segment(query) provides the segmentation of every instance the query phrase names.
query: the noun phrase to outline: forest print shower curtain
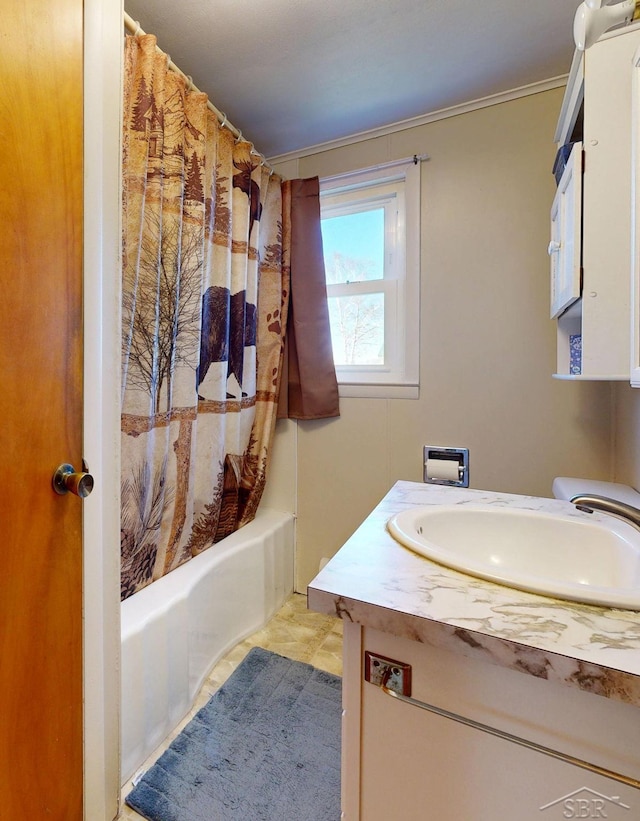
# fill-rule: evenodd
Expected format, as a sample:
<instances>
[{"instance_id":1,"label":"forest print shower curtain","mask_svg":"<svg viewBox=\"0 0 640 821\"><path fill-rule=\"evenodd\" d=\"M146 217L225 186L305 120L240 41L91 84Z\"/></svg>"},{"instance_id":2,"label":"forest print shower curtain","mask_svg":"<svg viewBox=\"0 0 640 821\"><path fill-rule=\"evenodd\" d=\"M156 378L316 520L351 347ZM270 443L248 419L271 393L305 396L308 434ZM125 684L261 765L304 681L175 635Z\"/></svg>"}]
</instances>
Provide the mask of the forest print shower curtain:
<instances>
[{"instance_id":1,"label":"forest print shower curtain","mask_svg":"<svg viewBox=\"0 0 640 821\"><path fill-rule=\"evenodd\" d=\"M157 50L155 36L147 35L126 40L123 166L122 513L121 532L123 599L208 547L253 518L262 492L275 421L288 289L288 270L282 266L282 208L280 179L264 168L249 142L237 141L208 108L206 95L189 91L183 78L167 69L167 57Z\"/></svg>"}]
</instances>

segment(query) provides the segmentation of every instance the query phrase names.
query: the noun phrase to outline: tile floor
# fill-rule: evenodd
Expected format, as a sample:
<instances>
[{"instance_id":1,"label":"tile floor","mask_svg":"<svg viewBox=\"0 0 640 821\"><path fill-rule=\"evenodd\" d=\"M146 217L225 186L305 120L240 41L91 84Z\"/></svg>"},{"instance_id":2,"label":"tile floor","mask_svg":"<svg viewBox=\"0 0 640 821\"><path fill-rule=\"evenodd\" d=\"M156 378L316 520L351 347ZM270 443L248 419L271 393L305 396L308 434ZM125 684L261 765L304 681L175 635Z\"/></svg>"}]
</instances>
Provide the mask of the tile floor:
<instances>
[{"instance_id":1,"label":"tile floor","mask_svg":"<svg viewBox=\"0 0 640 821\"><path fill-rule=\"evenodd\" d=\"M306 596L294 593L263 629L244 640L218 662L205 682L192 710L172 733L147 760L141 769L147 770L169 745L198 710L203 706L234 670L252 647L259 646L295 660L302 661L338 675L342 675L342 623L339 619L308 611L306 605ZM132 810L123 801L133 785L127 782L122 789L122 804L121 821L144 821L143 817Z\"/></svg>"}]
</instances>

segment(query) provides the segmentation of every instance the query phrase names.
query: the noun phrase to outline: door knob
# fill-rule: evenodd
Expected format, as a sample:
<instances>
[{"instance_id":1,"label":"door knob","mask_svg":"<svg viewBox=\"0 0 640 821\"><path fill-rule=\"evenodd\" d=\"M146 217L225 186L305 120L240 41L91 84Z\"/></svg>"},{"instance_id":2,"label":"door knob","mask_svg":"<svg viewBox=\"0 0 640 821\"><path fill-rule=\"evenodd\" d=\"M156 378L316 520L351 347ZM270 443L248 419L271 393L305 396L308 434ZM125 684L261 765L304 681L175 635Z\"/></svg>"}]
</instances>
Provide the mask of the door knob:
<instances>
[{"instance_id":1,"label":"door knob","mask_svg":"<svg viewBox=\"0 0 640 821\"><path fill-rule=\"evenodd\" d=\"M94 485L94 480L91 474L86 471L87 467L83 459L83 468L85 472L76 472L71 464L61 464L57 469L54 474L52 482L54 490L61 495L71 492L81 498L85 498L92 492Z\"/></svg>"}]
</instances>

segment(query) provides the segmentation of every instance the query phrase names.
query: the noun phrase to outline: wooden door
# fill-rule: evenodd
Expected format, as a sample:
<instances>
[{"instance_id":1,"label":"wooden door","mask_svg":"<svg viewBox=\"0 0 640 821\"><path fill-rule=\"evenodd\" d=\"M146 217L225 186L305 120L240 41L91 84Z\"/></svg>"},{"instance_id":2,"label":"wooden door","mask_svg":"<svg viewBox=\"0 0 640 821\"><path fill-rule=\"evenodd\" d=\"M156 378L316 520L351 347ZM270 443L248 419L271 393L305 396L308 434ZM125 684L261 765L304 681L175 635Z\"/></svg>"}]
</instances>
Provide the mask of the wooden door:
<instances>
[{"instance_id":1,"label":"wooden door","mask_svg":"<svg viewBox=\"0 0 640 821\"><path fill-rule=\"evenodd\" d=\"M0 48L0 466L2 478L0 498L0 817L10 819L80 821L83 811L82 688L82 589L81 502L76 496L59 496L52 491L51 478L58 463L69 462L78 467L82 457L82 331L81 318L82 224L82 0L11 0L3 5Z\"/></svg>"}]
</instances>

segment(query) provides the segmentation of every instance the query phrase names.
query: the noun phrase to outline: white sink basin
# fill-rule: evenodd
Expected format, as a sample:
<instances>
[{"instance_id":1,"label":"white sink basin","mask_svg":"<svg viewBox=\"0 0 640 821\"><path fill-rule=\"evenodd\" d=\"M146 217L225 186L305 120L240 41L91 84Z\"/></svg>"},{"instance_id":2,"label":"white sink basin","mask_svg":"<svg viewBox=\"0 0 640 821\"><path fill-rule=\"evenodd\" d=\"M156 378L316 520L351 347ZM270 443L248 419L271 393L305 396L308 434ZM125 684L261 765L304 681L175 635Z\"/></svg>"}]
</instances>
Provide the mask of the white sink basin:
<instances>
[{"instance_id":1,"label":"white sink basin","mask_svg":"<svg viewBox=\"0 0 640 821\"><path fill-rule=\"evenodd\" d=\"M640 610L640 531L615 517L577 512L572 515L476 504L416 507L397 514L388 521L388 530L397 541L427 558L462 572L511 587L568 600L636 610Z\"/></svg>"}]
</instances>

